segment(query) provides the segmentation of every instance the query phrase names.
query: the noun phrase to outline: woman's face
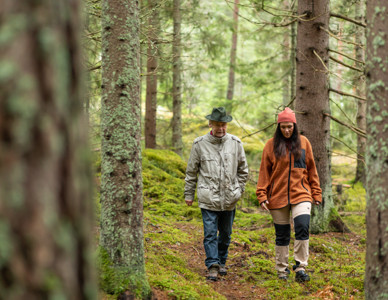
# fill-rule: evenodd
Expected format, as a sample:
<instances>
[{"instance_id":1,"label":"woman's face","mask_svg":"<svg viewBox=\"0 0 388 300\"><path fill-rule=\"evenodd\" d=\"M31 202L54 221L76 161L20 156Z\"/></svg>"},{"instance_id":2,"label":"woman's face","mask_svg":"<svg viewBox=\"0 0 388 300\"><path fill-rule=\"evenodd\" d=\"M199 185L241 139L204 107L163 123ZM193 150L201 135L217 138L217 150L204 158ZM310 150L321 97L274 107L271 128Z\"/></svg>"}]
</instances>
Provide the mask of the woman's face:
<instances>
[{"instance_id":1,"label":"woman's face","mask_svg":"<svg viewBox=\"0 0 388 300\"><path fill-rule=\"evenodd\" d=\"M280 129L284 137L288 139L289 138L292 136L294 129L294 123L290 122L281 122L280 125Z\"/></svg>"}]
</instances>

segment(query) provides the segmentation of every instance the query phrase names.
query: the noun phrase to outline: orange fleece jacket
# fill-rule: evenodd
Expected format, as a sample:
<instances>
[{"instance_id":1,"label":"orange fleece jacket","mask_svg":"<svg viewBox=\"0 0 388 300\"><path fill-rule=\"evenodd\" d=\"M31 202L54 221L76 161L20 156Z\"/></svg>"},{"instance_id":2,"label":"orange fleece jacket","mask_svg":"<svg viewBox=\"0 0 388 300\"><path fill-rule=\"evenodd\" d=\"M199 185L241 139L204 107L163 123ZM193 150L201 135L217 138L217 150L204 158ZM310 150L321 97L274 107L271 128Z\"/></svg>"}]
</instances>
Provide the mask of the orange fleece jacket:
<instances>
[{"instance_id":1,"label":"orange fleece jacket","mask_svg":"<svg viewBox=\"0 0 388 300\"><path fill-rule=\"evenodd\" d=\"M273 137L266 144L263 151L256 192L257 198L260 204L268 199L269 204L268 209L279 209L291 204L296 204L307 201L312 202L312 200L322 202L322 193L315 164L311 145L307 138L301 135L300 137L302 154L300 159L295 161L293 156L287 149L287 154L279 159L276 159L273 149Z\"/></svg>"}]
</instances>

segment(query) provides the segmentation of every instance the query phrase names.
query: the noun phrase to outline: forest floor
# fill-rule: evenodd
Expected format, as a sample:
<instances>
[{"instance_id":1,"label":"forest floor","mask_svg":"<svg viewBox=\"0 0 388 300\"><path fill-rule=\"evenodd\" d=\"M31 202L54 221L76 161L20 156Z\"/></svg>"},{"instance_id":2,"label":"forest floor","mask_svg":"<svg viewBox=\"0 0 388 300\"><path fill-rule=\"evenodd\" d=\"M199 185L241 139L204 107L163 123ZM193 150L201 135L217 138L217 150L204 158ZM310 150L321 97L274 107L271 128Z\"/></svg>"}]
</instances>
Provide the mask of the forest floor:
<instances>
[{"instance_id":1,"label":"forest floor","mask_svg":"<svg viewBox=\"0 0 388 300\"><path fill-rule=\"evenodd\" d=\"M296 283L292 273L288 282L277 281L275 271L268 268L257 269L257 262L251 259L260 257L274 266L273 250L266 251L257 249L232 237L232 241L229 253L229 259L227 263L228 272L227 276L220 276L218 281L214 282L205 279L207 274L204 263L205 255L202 242L203 236L201 225L180 222L172 225L178 230L189 237L189 241L182 243L178 242L168 245L167 252L171 251L186 261L186 268L199 275L201 283L208 286L211 290L215 291L215 295L204 295L176 294L173 288L163 290L157 287L153 287L153 299L163 300L172 299L250 299L363 299L362 282L359 271L356 267L349 270L345 266L342 272L338 270L345 262L342 254L336 255L334 250L331 258L336 266L333 272L332 280L330 280L331 274L329 266L322 268L317 267L312 260L316 259L323 254L328 254L321 245L313 245L310 250L311 252L310 265L307 270L311 277L311 282L303 284ZM350 254L362 254L364 250L361 241L363 236L353 233L346 234L340 233L326 233L319 235L319 239L327 242L325 246L331 253L330 245L339 244ZM348 286L343 289L331 282L356 277L360 280L356 286ZM265 244L273 241L267 241L265 234L260 242ZM151 226L145 232L154 231L155 227ZM275 281L275 286L268 288L270 283ZM292 264L292 252L290 252L290 264ZM318 285L313 282L319 276ZM300 290L296 294L288 290ZM177 280L183 275L178 273ZM273 293L274 287L279 292ZM261 228L250 228L255 231ZM315 236L313 234L310 239L314 240ZM235 228L237 232L242 228ZM163 235L163 231L156 231Z\"/></svg>"},{"instance_id":2,"label":"forest floor","mask_svg":"<svg viewBox=\"0 0 388 300\"><path fill-rule=\"evenodd\" d=\"M271 216L257 207L255 192L255 178L250 179L243 197L237 207L232 237L227 264L228 274L215 282L206 279L205 255L203 245L203 231L201 213L196 202L190 208L184 203L183 194L186 163L174 153L166 150L152 150L146 149L143 153L144 234L145 261L148 280L153 292L153 300L178 299L364 299L364 289L363 285L365 266L366 237L365 220L365 191L361 185L353 185L344 179L352 177L354 168L347 164L333 167L333 181L349 185L339 194L333 189L337 209L352 233L327 233L310 236L310 256L307 271L311 277L311 281L303 284L296 283L292 273L288 282L278 280L274 266L275 246L275 234ZM293 245L294 237L291 236L289 266L293 264ZM117 296L101 293L100 299L109 300L117 299Z\"/></svg>"}]
</instances>

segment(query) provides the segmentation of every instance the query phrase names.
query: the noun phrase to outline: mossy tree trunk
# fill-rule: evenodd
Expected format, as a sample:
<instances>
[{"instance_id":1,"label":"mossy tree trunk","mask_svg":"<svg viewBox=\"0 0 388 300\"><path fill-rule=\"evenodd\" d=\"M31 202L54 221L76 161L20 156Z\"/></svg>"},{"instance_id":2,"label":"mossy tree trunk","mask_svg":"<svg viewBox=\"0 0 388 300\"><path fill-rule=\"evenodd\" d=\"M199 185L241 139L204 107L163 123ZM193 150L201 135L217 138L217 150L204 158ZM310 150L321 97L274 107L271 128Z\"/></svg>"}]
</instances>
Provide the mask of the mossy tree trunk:
<instances>
[{"instance_id":1,"label":"mossy tree trunk","mask_svg":"<svg viewBox=\"0 0 388 300\"><path fill-rule=\"evenodd\" d=\"M332 225L337 227L338 224L343 224L335 209L332 195L331 172L330 129L330 119L323 114L330 112L329 100L328 71L329 57L328 53L329 45L329 36L321 27L328 30L329 20L329 0L314 1L306 0L299 0L298 5L298 15L304 15L303 20L298 21L297 35L296 82L296 99L295 108L297 112L297 119L300 132L308 138L312 145L315 160L322 190L322 204L313 209L311 221L311 231L315 233L333 230Z\"/></svg>"},{"instance_id":2,"label":"mossy tree trunk","mask_svg":"<svg viewBox=\"0 0 388 300\"><path fill-rule=\"evenodd\" d=\"M173 32L174 30L173 37L172 56L173 66L173 85L172 89L173 103L172 133L172 147L174 152L181 156L183 151L182 132L182 119L181 115L182 97L182 87L181 74L182 70L181 53L181 0L173 0Z\"/></svg>"},{"instance_id":3,"label":"mossy tree trunk","mask_svg":"<svg viewBox=\"0 0 388 300\"><path fill-rule=\"evenodd\" d=\"M356 176L355 180L356 182L360 181L365 186L366 181L365 160L366 138L360 135L357 135L357 159ZM366 101L358 101L357 106L357 127L366 132L366 109L367 105ZM359 22L365 23L365 0L359 0L356 6L356 18ZM356 95L365 98L365 88L365 77L363 74L358 77L356 84ZM356 33L355 38L356 44L361 45L365 45L365 28L359 26ZM356 47L356 59L360 61L365 61L364 49L360 47ZM358 62L358 68L363 69L364 66Z\"/></svg>"},{"instance_id":4,"label":"mossy tree trunk","mask_svg":"<svg viewBox=\"0 0 388 300\"><path fill-rule=\"evenodd\" d=\"M97 295L93 269L91 240L93 223L91 191L92 185L86 129L87 125L82 105L84 100L79 34L81 26L79 17L80 1L19 0L15 1L2 1L0 8L0 63L1 67L0 86L0 273L0 299L96 299Z\"/></svg>"},{"instance_id":5,"label":"mossy tree trunk","mask_svg":"<svg viewBox=\"0 0 388 300\"><path fill-rule=\"evenodd\" d=\"M110 286L109 292L117 294L125 292L137 297L147 298L150 292L145 273L143 235L143 209L142 186L141 151L140 94L139 96L140 78L139 57L140 53L139 32L139 12L138 1L134 0L127 1L121 0L102 0L102 104L101 127L102 152L101 181L101 234L100 238L101 254L107 253L109 259L113 264L115 276L104 279L114 281L106 284Z\"/></svg>"},{"instance_id":6,"label":"mossy tree trunk","mask_svg":"<svg viewBox=\"0 0 388 300\"><path fill-rule=\"evenodd\" d=\"M146 88L146 104L145 127L145 147L155 149L156 147L156 129L157 95L158 50L159 24L159 9L155 0L148 0L149 17L148 18L148 34L147 38L148 42L147 57L147 65Z\"/></svg>"},{"instance_id":7,"label":"mossy tree trunk","mask_svg":"<svg viewBox=\"0 0 388 300\"><path fill-rule=\"evenodd\" d=\"M388 119L388 62L387 58L388 48L387 38L388 34L388 21L387 17L388 3L384 0L368 0L367 5L367 61L366 68L368 104L367 113L367 151L366 155L367 177L366 187L367 193L367 241L365 287L365 299L387 299L388 295L388 201L388 141L387 137Z\"/></svg>"},{"instance_id":8,"label":"mossy tree trunk","mask_svg":"<svg viewBox=\"0 0 388 300\"><path fill-rule=\"evenodd\" d=\"M233 106L232 103L230 103L233 99L234 95L235 83L235 71L237 55L237 48L238 30L238 26L239 0L234 0L233 23L233 28L231 46L230 57L229 70L228 81L228 85L226 99L230 101L227 108L228 112L231 112Z\"/></svg>"}]
</instances>

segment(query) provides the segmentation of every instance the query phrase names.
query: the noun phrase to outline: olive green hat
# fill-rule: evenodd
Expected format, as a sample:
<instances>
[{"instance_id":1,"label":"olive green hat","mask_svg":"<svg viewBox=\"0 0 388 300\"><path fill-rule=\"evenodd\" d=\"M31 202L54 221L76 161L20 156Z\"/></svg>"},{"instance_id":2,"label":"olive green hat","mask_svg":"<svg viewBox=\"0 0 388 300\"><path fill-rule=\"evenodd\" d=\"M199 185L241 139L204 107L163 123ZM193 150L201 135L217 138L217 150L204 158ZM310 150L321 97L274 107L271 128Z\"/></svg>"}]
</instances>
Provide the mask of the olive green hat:
<instances>
[{"instance_id":1,"label":"olive green hat","mask_svg":"<svg viewBox=\"0 0 388 300\"><path fill-rule=\"evenodd\" d=\"M229 122L233 120L232 116L226 114L226 111L224 107L220 107L216 108L213 108L212 112L211 114L206 116L206 119L213 121L222 122Z\"/></svg>"}]
</instances>

